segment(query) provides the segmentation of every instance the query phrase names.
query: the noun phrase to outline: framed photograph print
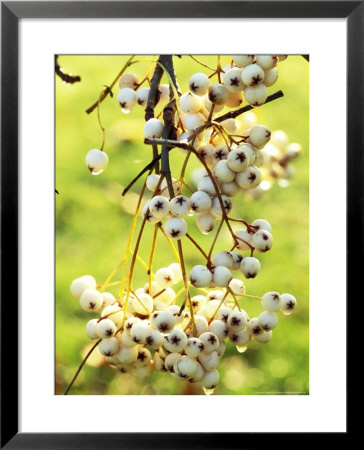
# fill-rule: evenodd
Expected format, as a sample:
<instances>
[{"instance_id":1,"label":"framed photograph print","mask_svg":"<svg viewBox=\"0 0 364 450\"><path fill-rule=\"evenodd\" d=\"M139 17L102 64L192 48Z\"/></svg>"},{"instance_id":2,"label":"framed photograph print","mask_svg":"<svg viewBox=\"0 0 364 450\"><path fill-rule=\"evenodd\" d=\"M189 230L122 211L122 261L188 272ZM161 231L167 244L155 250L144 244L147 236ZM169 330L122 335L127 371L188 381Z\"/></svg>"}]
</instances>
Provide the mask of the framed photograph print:
<instances>
[{"instance_id":1,"label":"framed photograph print","mask_svg":"<svg viewBox=\"0 0 364 450\"><path fill-rule=\"evenodd\" d=\"M13 2L1 2L1 448L204 448L258 448L279 437L287 445L300 434L303 443L313 433L335 433L342 439L348 438L347 399L347 298L358 293L363 245L361 236L363 209L362 155L363 139L363 2L255 1ZM352 223L360 224L355 234Z\"/></svg>"}]
</instances>

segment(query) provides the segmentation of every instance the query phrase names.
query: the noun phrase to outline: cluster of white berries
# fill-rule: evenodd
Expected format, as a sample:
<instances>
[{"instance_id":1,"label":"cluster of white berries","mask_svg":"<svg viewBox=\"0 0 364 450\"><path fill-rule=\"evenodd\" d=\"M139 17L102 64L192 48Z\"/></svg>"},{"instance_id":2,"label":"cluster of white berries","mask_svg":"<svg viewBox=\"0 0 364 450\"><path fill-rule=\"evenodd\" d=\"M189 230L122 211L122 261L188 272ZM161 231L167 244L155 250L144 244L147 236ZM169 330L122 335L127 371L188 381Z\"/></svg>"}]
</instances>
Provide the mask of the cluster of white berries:
<instances>
[{"instance_id":1,"label":"cluster of white berries","mask_svg":"<svg viewBox=\"0 0 364 450\"><path fill-rule=\"evenodd\" d=\"M182 129L179 129L179 139L183 140L188 137L191 133L204 124L211 110L213 104L215 113L220 112L224 107L235 108L240 107L245 98L246 102L255 107L262 105L266 101L268 94L267 88L273 85L278 79L277 63L287 58L287 55L233 55L231 64L220 69L220 74L222 78L220 83L211 84L208 76L203 73L196 73L192 75L189 81L190 92L183 94L178 100L181 111ZM129 113L136 104L144 108L147 106L150 87L141 87L141 83L135 73L129 72L123 74L119 81L120 89L117 96L117 100L123 113ZM108 156L103 150L93 149L86 154L86 165L93 175L97 175L103 172L108 163ZM151 118L146 123L143 131L146 138L158 138L162 136L163 125L161 121L155 118ZM170 91L168 84L161 84L158 88L157 104L162 105L168 103ZM237 123L234 119L228 119L221 124L230 132L238 132ZM245 186L244 176L240 176L244 188L257 186ZM201 136L197 136L195 143L201 145Z\"/></svg>"},{"instance_id":2,"label":"cluster of white berries","mask_svg":"<svg viewBox=\"0 0 364 450\"><path fill-rule=\"evenodd\" d=\"M263 192L271 188L275 181L281 187L286 187L290 184L289 180L295 175L295 168L292 162L294 160L301 154L302 148L300 144L295 142L290 142L286 133L281 130L276 130L272 132L270 141L265 146L262 150L263 162L260 168L262 176L262 181L260 185L253 189L245 192L254 198L259 198Z\"/></svg>"},{"instance_id":3,"label":"cluster of white berries","mask_svg":"<svg viewBox=\"0 0 364 450\"><path fill-rule=\"evenodd\" d=\"M299 144L288 142L288 138L282 130L272 132L265 126L258 123L256 115L251 111L235 118L217 117L224 108L239 108L245 100L252 108L266 103L269 88L278 80L277 62L286 59L286 55L233 55L229 66L217 68L218 83L211 84L210 77L203 73L195 73L189 79L189 90L176 99L175 130L178 142L172 143L183 152L193 151L204 166L191 174L196 191L187 185L191 193L187 195L182 191L186 183L183 175L179 180L172 178L172 185L168 185L166 179L157 173L150 173L146 180L146 189L153 194L145 203L141 213L145 223L160 224L167 237L173 240L182 240L188 232L188 218L193 216L200 233L210 234L218 221L225 221L231 234L231 244L227 250L214 253L212 247L204 264L194 265L184 279L186 291L187 285L204 294L190 297L188 291L182 306L176 304L177 295L173 287L183 279L179 262L159 269L150 275L146 285L133 291L130 286L119 298L97 286L94 277L87 275L72 281L71 294L79 300L82 309L100 315L87 323L86 334L91 339L99 339L98 347L108 363L122 373L132 373L141 378L151 375L154 370L170 373L175 378L201 383L206 393L212 393L219 381L218 366L226 348L226 341L236 345L239 352L244 352L251 341L268 342L278 321L276 311L289 315L296 307L296 300L291 294L267 293L260 298L264 311L257 317L250 317L239 305L238 298L247 296L244 283L233 272L240 271L246 279L256 278L262 265L253 252L263 253L271 250L273 239L270 222L258 218L250 224L242 219L231 218L232 198L242 191L257 197L272 180L286 180L293 174L293 167L290 163L301 151ZM124 73L120 80L120 90L116 98L123 113L129 113L136 104L147 108L150 87L143 87L135 73ZM86 164L92 175L100 174L108 164L108 156L103 150L93 149L86 155ZM157 139L163 136L164 125L162 121L154 117L146 121L143 131L144 138ZM160 85L156 103L164 105L169 101L170 90L168 85ZM241 228L232 230L231 221L239 223Z\"/></svg>"},{"instance_id":4,"label":"cluster of white berries","mask_svg":"<svg viewBox=\"0 0 364 450\"><path fill-rule=\"evenodd\" d=\"M221 251L214 254L210 264L204 265L197 265L192 268L189 274L189 280L192 285L199 288L224 287L229 287L236 294L240 293L243 288L243 282L233 278L233 272L240 269L245 278L255 278L258 274L261 267L260 262L256 257L252 256L252 250L262 253L271 249L273 241L273 237L271 233L271 225L265 219L257 219L250 225L246 229L242 228L238 229L234 233L237 240L236 249L242 251L246 250L250 251L251 256L244 256L237 251Z\"/></svg>"},{"instance_id":5,"label":"cluster of white berries","mask_svg":"<svg viewBox=\"0 0 364 450\"><path fill-rule=\"evenodd\" d=\"M98 347L106 362L122 374L131 373L140 378L151 376L154 370L168 373L175 378L187 380L192 383L200 382L206 394L211 394L219 381L218 366L226 348L226 341L236 345L239 352L244 352L252 340L262 343L269 342L278 320L276 314L279 310L286 315L290 314L296 306L296 299L290 294L267 293L260 299L264 311L257 317L250 318L246 311L237 306L236 298L245 294L244 283L236 279L231 280L229 285L234 295L222 290L210 290L204 295L196 295L191 298L190 310L181 308L175 304L176 293L172 287L182 279L180 264L174 263L169 266L158 270L154 276L154 280L130 295L125 310L126 295L117 300L110 292L100 292L93 277L88 275L75 279L70 288L72 295L80 301L81 308L89 312L98 313L100 317L89 320L86 325L86 335L93 340L99 340Z\"/></svg>"}]
</instances>

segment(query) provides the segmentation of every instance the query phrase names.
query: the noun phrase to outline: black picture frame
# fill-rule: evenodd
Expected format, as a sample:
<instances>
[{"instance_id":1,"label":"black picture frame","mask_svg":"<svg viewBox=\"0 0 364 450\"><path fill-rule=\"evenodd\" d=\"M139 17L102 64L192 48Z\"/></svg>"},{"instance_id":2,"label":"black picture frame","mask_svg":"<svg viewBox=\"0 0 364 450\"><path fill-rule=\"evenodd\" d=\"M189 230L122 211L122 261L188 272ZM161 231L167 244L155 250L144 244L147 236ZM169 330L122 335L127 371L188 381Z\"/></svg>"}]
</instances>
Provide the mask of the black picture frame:
<instances>
[{"instance_id":1,"label":"black picture frame","mask_svg":"<svg viewBox=\"0 0 364 450\"><path fill-rule=\"evenodd\" d=\"M1 448L12 449L74 449L120 448L131 449L150 447L155 449L170 448L208 449L227 448L255 448L266 446L276 435L265 433L258 437L252 433L202 433L163 434L159 433L71 433L63 434L41 433L18 433L18 363L14 349L19 330L14 330L14 321L9 322L8 317L17 317L18 307L15 297L18 293L18 126L18 55L19 51L18 32L19 20L25 18L160 18L191 17L192 8L186 8L186 2L178 1L166 3L162 1L95 1L91 2L71 1L56 1L20 2L1 2L1 281ZM359 291L359 283L362 277L363 265L354 259L354 254L363 255L363 179L360 173L363 169L364 127L364 1L195 1L193 5L193 18L347 18L347 24L347 146L347 225L355 224L356 233L347 233L347 297ZM292 435L282 434L280 444L284 446L292 439ZM301 445L313 438L307 433L300 437ZM7 340L10 333L12 337L12 346L7 346ZM336 438L348 438L348 433L341 433ZM11 288L11 302L7 299Z\"/></svg>"}]
</instances>

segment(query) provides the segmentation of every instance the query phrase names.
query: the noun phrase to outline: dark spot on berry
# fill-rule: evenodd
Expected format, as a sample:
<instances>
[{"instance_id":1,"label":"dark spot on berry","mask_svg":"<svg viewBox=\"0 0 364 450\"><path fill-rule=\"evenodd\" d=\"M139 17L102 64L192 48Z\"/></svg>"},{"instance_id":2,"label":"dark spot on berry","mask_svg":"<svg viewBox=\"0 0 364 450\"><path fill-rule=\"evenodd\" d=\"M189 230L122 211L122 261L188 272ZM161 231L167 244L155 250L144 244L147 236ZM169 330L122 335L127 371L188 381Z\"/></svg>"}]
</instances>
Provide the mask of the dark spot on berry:
<instances>
[{"instance_id":1,"label":"dark spot on berry","mask_svg":"<svg viewBox=\"0 0 364 450\"><path fill-rule=\"evenodd\" d=\"M106 331L106 335L108 336L112 336L113 333L111 329L109 329Z\"/></svg>"},{"instance_id":2,"label":"dark spot on berry","mask_svg":"<svg viewBox=\"0 0 364 450\"><path fill-rule=\"evenodd\" d=\"M262 82L262 77L261 79L260 75L256 75L258 76L252 77L252 81L251 85L253 86L258 84L261 80Z\"/></svg>"},{"instance_id":3,"label":"dark spot on berry","mask_svg":"<svg viewBox=\"0 0 364 450\"><path fill-rule=\"evenodd\" d=\"M163 202L159 201L155 204L155 208L158 210L162 209L163 207Z\"/></svg>"},{"instance_id":4,"label":"dark spot on berry","mask_svg":"<svg viewBox=\"0 0 364 450\"><path fill-rule=\"evenodd\" d=\"M249 178L248 176L248 180L250 180L252 182L256 180L256 174L253 172L251 172Z\"/></svg>"},{"instance_id":5,"label":"dark spot on berry","mask_svg":"<svg viewBox=\"0 0 364 450\"><path fill-rule=\"evenodd\" d=\"M178 336L174 335L173 337L172 335L171 342L173 345L177 345L180 341L181 340Z\"/></svg>"},{"instance_id":6,"label":"dark spot on berry","mask_svg":"<svg viewBox=\"0 0 364 450\"><path fill-rule=\"evenodd\" d=\"M202 351L204 350L204 344L201 342L198 347L199 350Z\"/></svg>"},{"instance_id":7,"label":"dark spot on berry","mask_svg":"<svg viewBox=\"0 0 364 450\"><path fill-rule=\"evenodd\" d=\"M194 92L196 92L198 90L199 86L197 86L193 81L189 86L191 91Z\"/></svg>"},{"instance_id":8,"label":"dark spot on berry","mask_svg":"<svg viewBox=\"0 0 364 450\"><path fill-rule=\"evenodd\" d=\"M206 156L207 156L207 152L205 150L201 150L199 153L201 158L205 160Z\"/></svg>"},{"instance_id":9,"label":"dark spot on berry","mask_svg":"<svg viewBox=\"0 0 364 450\"><path fill-rule=\"evenodd\" d=\"M217 339L216 338L213 334L211 334L208 339L208 343L209 342L212 344L216 343Z\"/></svg>"},{"instance_id":10,"label":"dark spot on berry","mask_svg":"<svg viewBox=\"0 0 364 450\"><path fill-rule=\"evenodd\" d=\"M172 237L176 237L180 234L180 230L178 230L172 229L171 231L171 235Z\"/></svg>"},{"instance_id":11,"label":"dark spot on berry","mask_svg":"<svg viewBox=\"0 0 364 450\"><path fill-rule=\"evenodd\" d=\"M280 297L279 298L279 294L275 293L272 295L274 301L279 301Z\"/></svg>"},{"instance_id":12,"label":"dark spot on berry","mask_svg":"<svg viewBox=\"0 0 364 450\"><path fill-rule=\"evenodd\" d=\"M233 86L239 86L239 78L237 77L230 79L230 85Z\"/></svg>"},{"instance_id":13,"label":"dark spot on berry","mask_svg":"<svg viewBox=\"0 0 364 450\"><path fill-rule=\"evenodd\" d=\"M97 305L93 302L90 302L89 305L90 309L94 309L96 306Z\"/></svg>"},{"instance_id":14,"label":"dark spot on berry","mask_svg":"<svg viewBox=\"0 0 364 450\"><path fill-rule=\"evenodd\" d=\"M153 344L154 340L152 337L153 336L148 336L146 339L146 344L151 346Z\"/></svg>"},{"instance_id":15,"label":"dark spot on berry","mask_svg":"<svg viewBox=\"0 0 364 450\"><path fill-rule=\"evenodd\" d=\"M213 103L216 101L217 95L210 91L208 95L209 100Z\"/></svg>"},{"instance_id":16,"label":"dark spot on berry","mask_svg":"<svg viewBox=\"0 0 364 450\"><path fill-rule=\"evenodd\" d=\"M186 199L185 198L181 196L182 197L177 197L176 202L178 204L182 206L186 201Z\"/></svg>"},{"instance_id":17,"label":"dark spot on berry","mask_svg":"<svg viewBox=\"0 0 364 450\"><path fill-rule=\"evenodd\" d=\"M169 328L168 323L164 322L162 322L159 326L159 330L162 331L167 331Z\"/></svg>"},{"instance_id":18,"label":"dark spot on berry","mask_svg":"<svg viewBox=\"0 0 364 450\"><path fill-rule=\"evenodd\" d=\"M246 159L246 156L244 152L238 152L240 153L236 153L236 158L234 159L238 160L243 163Z\"/></svg>"},{"instance_id":19,"label":"dark spot on berry","mask_svg":"<svg viewBox=\"0 0 364 450\"><path fill-rule=\"evenodd\" d=\"M286 307L288 310L292 310L294 307L294 303L291 299L288 303L287 301Z\"/></svg>"},{"instance_id":20,"label":"dark spot on berry","mask_svg":"<svg viewBox=\"0 0 364 450\"><path fill-rule=\"evenodd\" d=\"M142 362L146 359L147 356L145 352L141 351L143 352L139 352L137 358L139 360Z\"/></svg>"},{"instance_id":21,"label":"dark spot on berry","mask_svg":"<svg viewBox=\"0 0 364 450\"><path fill-rule=\"evenodd\" d=\"M222 149L220 150L218 150L217 153L216 151L214 156L215 158L216 159L220 160L224 159L225 153Z\"/></svg>"}]
</instances>

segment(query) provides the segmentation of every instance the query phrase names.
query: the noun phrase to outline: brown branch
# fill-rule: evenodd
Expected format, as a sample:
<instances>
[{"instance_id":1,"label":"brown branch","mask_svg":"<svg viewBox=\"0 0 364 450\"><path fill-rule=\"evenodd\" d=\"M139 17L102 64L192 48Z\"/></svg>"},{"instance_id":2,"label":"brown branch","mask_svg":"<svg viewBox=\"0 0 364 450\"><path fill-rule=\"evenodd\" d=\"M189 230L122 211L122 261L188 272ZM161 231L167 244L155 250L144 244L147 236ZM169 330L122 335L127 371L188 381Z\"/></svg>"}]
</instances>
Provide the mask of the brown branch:
<instances>
[{"instance_id":1,"label":"brown branch","mask_svg":"<svg viewBox=\"0 0 364 450\"><path fill-rule=\"evenodd\" d=\"M214 122L218 122L219 123L223 121L231 118L235 118L244 113L253 109L255 108L251 105L247 105L234 111L229 112L219 117L214 119ZM273 94L267 97L267 98L264 104L266 104L284 96L283 92L280 90Z\"/></svg>"},{"instance_id":2,"label":"brown branch","mask_svg":"<svg viewBox=\"0 0 364 450\"><path fill-rule=\"evenodd\" d=\"M55 58L55 72L63 81L67 83L72 84L76 82L80 82L81 81L81 77L79 76L71 75L63 72L63 70L60 66L58 62L58 55L56 55Z\"/></svg>"},{"instance_id":3,"label":"brown branch","mask_svg":"<svg viewBox=\"0 0 364 450\"><path fill-rule=\"evenodd\" d=\"M176 108L176 99L169 102L163 111L164 127L162 136L163 140L176 139L176 128L174 123L174 119ZM169 161L169 153L170 149L167 145L162 145L161 156L161 172L166 178L170 198L174 198L174 191L172 183L172 179ZM164 66L170 77L175 88L178 93L178 85L177 83L173 65L172 55L161 55L159 59L161 64ZM172 86L170 86L170 99L173 99L174 94Z\"/></svg>"},{"instance_id":4,"label":"brown branch","mask_svg":"<svg viewBox=\"0 0 364 450\"><path fill-rule=\"evenodd\" d=\"M145 120L148 121L149 119L154 117L154 109L159 101L160 95L159 85L164 72L163 68L158 63L156 65L152 79L146 108L145 111ZM162 63L161 62L159 56L158 62Z\"/></svg>"}]
</instances>

